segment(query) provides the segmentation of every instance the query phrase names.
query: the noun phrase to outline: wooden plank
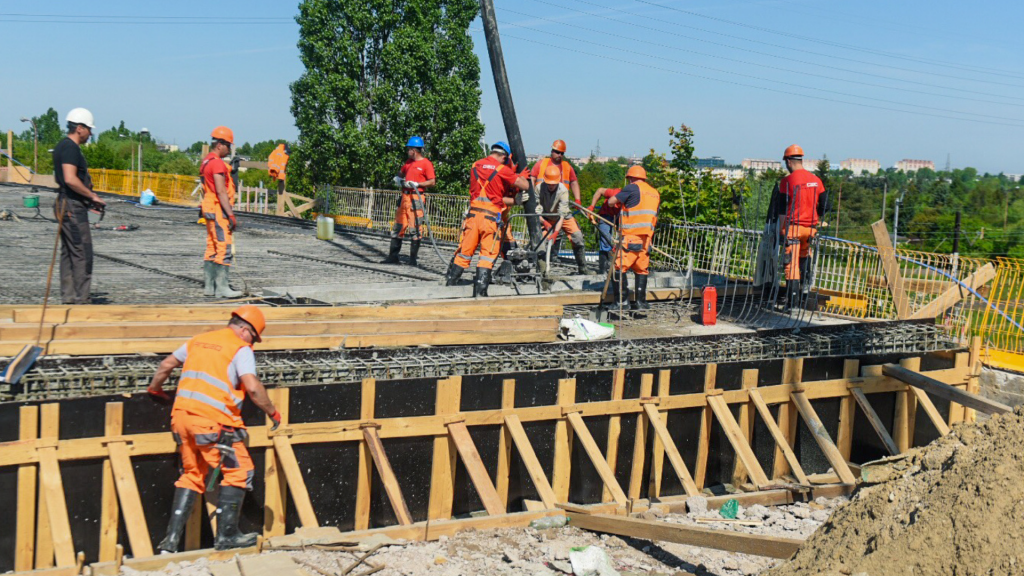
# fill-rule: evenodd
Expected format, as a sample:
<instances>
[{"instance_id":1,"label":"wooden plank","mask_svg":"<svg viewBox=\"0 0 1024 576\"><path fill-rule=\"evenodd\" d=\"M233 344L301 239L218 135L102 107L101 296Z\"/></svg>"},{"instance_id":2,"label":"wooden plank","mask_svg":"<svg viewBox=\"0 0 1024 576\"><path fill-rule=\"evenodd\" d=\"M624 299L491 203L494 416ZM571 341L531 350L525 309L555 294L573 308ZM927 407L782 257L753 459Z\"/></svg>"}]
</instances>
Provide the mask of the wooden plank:
<instances>
[{"instance_id":1,"label":"wooden plank","mask_svg":"<svg viewBox=\"0 0 1024 576\"><path fill-rule=\"evenodd\" d=\"M791 394L794 401L795 406L809 428L816 441L842 482L848 484L856 484L856 478L831 438L809 400L805 396L803 392L796 391Z\"/></svg>"},{"instance_id":2,"label":"wooden plank","mask_svg":"<svg viewBox=\"0 0 1024 576\"><path fill-rule=\"evenodd\" d=\"M557 502L557 498L548 480L522 425L519 417L514 414L508 414L504 419L505 427L508 431L530 476L532 482L546 508L553 508Z\"/></svg>"},{"instance_id":3,"label":"wooden plank","mask_svg":"<svg viewBox=\"0 0 1024 576\"><path fill-rule=\"evenodd\" d=\"M621 487L616 480L614 472L608 465L601 451L578 412L567 413L567 418L580 442L606 487L611 491L614 501L621 505L626 505L627 498Z\"/></svg>"},{"instance_id":4,"label":"wooden plank","mask_svg":"<svg viewBox=\"0 0 1024 576\"><path fill-rule=\"evenodd\" d=\"M736 499L741 506L747 507L755 505L774 506L812 501L819 497L832 498L851 494L856 487L852 485L835 484L829 485L810 486L807 492L802 493L784 489L779 489L713 496L707 498L708 509L718 509L730 499ZM670 496L661 499L658 503L652 505L652 509L659 509L667 513L687 512L686 500L689 496Z\"/></svg>"},{"instance_id":5,"label":"wooden plank","mask_svg":"<svg viewBox=\"0 0 1024 576\"><path fill-rule=\"evenodd\" d=\"M780 404L778 411L778 426L785 438L785 445L791 447L795 444L797 420L792 402L788 401ZM784 358L783 365L782 384L796 384L802 381L803 358ZM786 458L781 444L777 442L773 463L772 478L776 480L791 471L790 460Z\"/></svg>"},{"instance_id":6,"label":"wooden plank","mask_svg":"<svg viewBox=\"0 0 1024 576\"><path fill-rule=\"evenodd\" d=\"M661 493L661 484L663 476L663 471L665 451L659 435L655 435L653 439L651 468L650 473L650 480L648 490L649 497L658 497ZM667 398L670 394L670 370L659 370L658 379L658 392L657 396L660 398ZM668 412L660 415L662 421L667 423Z\"/></svg>"},{"instance_id":7,"label":"wooden plank","mask_svg":"<svg viewBox=\"0 0 1024 576\"><path fill-rule=\"evenodd\" d=\"M57 457L57 450L55 446L38 449L40 466L39 474L48 514L54 553L57 567L76 566L76 560L74 547L59 465Z\"/></svg>"},{"instance_id":8,"label":"wooden plank","mask_svg":"<svg viewBox=\"0 0 1024 576\"><path fill-rule=\"evenodd\" d=\"M853 430L855 418L856 402L850 394L841 397L839 411L839 425L837 435L836 444L845 461L851 461ZM849 379L856 378L859 373L859 360L853 359L844 360L843 377Z\"/></svg>"},{"instance_id":9,"label":"wooden plank","mask_svg":"<svg viewBox=\"0 0 1024 576\"><path fill-rule=\"evenodd\" d=\"M672 466L687 495L692 496L700 495L700 491L684 462L676 446L662 420L660 414L652 404L644 404L644 414L660 439Z\"/></svg>"},{"instance_id":10,"label":"wooden plank","mask_svg":"<svg viewBox=\"0 0 1024 576\"><path fill-rule=\"evenodd\" d=\"M140 559L128 558L123 560L123 566L139 572L154 572L162 570L172 563L194 562L203 558L210 563L233 560L236 555L245 556L259 554L258 547L254 547L218 551L211 549L205 549L169 554L161 554L148 558ZM92 576L118 576L120 569L115 561L91 564Z\"/></svg>"},{"instance_id":11,"label":"wooden plank","mask_svg":"<svg viewBox=\"0 0 1024 576\"><path fill-rule=\"evenodd\" d=\"M745 443L750 446L753 439L754 427L753 403L749 401L740 405L737 422ZM741 390L748 390L756 388L758 381L758 369L744 369L741 378ZM749 475L746 468L743 463L742 459L738 458L735 461L732 482L734 486L738 486L742 485Z\"/></svg>"},{"instance_id":12,"label":"wooden plank","mask_svg":"<svg viewBox=\"0 0 1024 576\"><path fill-rule=\"evenodd\" d=\"M123 511L123 518L131 547L132 556L138 558L148 557L153 555L152 543L134 473L126 444L122 441L113 441L108 443L108 448L110 455L110 462L121 507Z\"/></svg>"},{"instance_id":13,"label":"wooden plank","mask_svg":"<svg viewBox=\"0 0 1024 576\"><path fill-rule=\"evenodd\" d=\"M571 457L573 438L572 430L564 416L556 422L555 428L552 483L557 502L567 502L569 498L569 486L571 470ZM561 379L558 384L557 399L558 406L563 408L575 402L576 379Z\"/></svg>"},{"instance_id":14,"label":"wooden plank","mask_svg":"<svg viewBox=\"0 0 1024 576\"><path fill-rule=\"evenodd\" d=\"M699 489L703 489L705 485L707 463L710 447L710 437L712 429L713 413L710 407L706 403L701 415L701 422L698 440L697 455L694 476L695 483ZM705 366L704 394L714 390L717 377L717 364L710 363Z\"/></svg>"},{"instance_id":15,"label":"wooden plank","mask_svg":"<svg viewBox=\"0 0 1024 576\"><path fill-rule=\"evenodd\" d=\"M748 391L749 397L775 441L778 451L781 451L783 457L788 463L789 468L797 479L799 483L810 486L810 482L803 470L785 435L778 426L760 392L756 388Z\"/></svg>"},{"instance_id":16,"label":"wooden plank","mask_svg":"<svg viewBox=\"0 0 1024 576\"><path fill-rule=\"evenodd\" d=\"M435 435L433 445L431 487L428 516L429 520L441 520L451 518L454 494L454 478L457 453L447 430L442 427L443 433ZM455 377L437 382L435 414L443 418L459 412L461 400L461 378Z\"/></svg>"},{"instance_id":17,"label":"wooden plank","mask_svg":"<svg viewBox=\"0 0 1024 576\"><path fill-rule=\"evenodd\" d=\"M50 518L47 508L47 499L44 494L40 470L38 497L36 531L36 549L35 568L40 569L53 567L55 559L54 548ZM57 441L59 434L59 404L54 403L40 405L40 439L49 442ZM39 459L39 451L33 448L32 453ZM104 445L101 452L105 455L106 450Z\"/></svg>"},{"instance_id":18,"label":"wooden plank","mask_svg":"<svg viewBox=\"0 0 1024 576\"><path fill-rule=\"evenodd\" d=\"M725 431L728 439L735 450L738 459L742 461L754 484L759 488L769 485L769 481L728 406L724 402L720 396L709 396L707 400L715 415Z\"/></svg>"},{"instance_id":19,"label":"wooden plank","mask_svg":"<svg viewBox=\"0 0 1024 576\"><path fill-rule=\"evenodd\" d=\"M310 501L309 495L289 438L283 435L274 435L272 440L280 467L284 475L302 527L318 527L318 522Z\"/></svg>"},{"instance_id":20,"label":"wooden plank","mask_svg":"<svg viewBox=\"0 0 1024 576\"><path fill-rule=\"evenodd\" d=\"M924 410L940 435L945 435L950 432L950 428L928 396L923 390L915 387L910 387L910 389L915 395L919 404Z\"/></svg>"},{"instance_id":21,"label":"wooden plank","mask_svg":"<svg viewBox=\"0 0 1024 576\"><path fill-rule=\"evenodd\" d=\"M860 387L851 387L850 391L854 398L865 414L876 433L880 438L884 446L890 455L896 455L900 453L899 449L878 415L870 404Z\"/></svg>"},{"instance_id":22,"label":"wooden plank","mask_svg":"<svg viewBox=\"0 0 1024 576\"><path fill-rule=\"evenodd\" d=\"M287 481L278 461L276 450L271 446L265 450L264 501L264 514L263 537L267 538L283 535L285 531L287 507ZM289 422L289 412L290 396L288 388L277 387L266 390L271 400L281 415L283 425ZM265 426L272 426L272 422L267 415Z\"/></svg>"},{"instance_id":23,"label":"wooden plank","mask_svg":"<svg viewBox=\"0 0 1024 576\"><path fill-rule=\"evenodd\" d=\"M639 499L642 489L641 485L645 459L649 418L642 410L637 419L628 492L628 499L633 500ZM653 374L641 374L641 389L640 394L641 398L650 397L653 387Z\"/></svg>"},{"instance_id":24,"label":"wooden plank","mask_svg":"<svg viewBox=\"0 0 1024 576\"><path fill-rule=\"evenodd\" d=\"M35 549L37 468L34 464L19 465L18 472L17 505L16 514L14 570L20 572L32 570ZM35 406L21 406L19 410L19 439L24 441L33 440L38 436L39 418L39 408Z\"/></svg>"},{"instance_id":25,"label":"wooden plank","mask_svg":"<svg viewBox=\"0 0 1024 576\"><path fill-rule=\"evenodd\" d=\"M982 348L982 340L980 336L972 336L970 343L970 361L969 378L968 376L966 391L971 394L977 395L979 391L979 378L982 367L982 360L981 356ZM976 422L976 409L965 404L965 420L969 422Z\"/></svg>"},{"instance_id":26,"label":"wooden plank","mask_svg":"<svg viewBox=\"0 0 1024 576\"><path fill-rule=\"evenodd\" d=\"M910 315L909 299L906 294L905 288L898 261L893 248L889 233L883 220L879 220L871 225L872 230L886 281L893 299L898 319L908 319Z\"/></svg>"},{"instance_id":27,"label":"wooden plank","mask_svg":"<svg viewBox=\"0 0 1024 576\"><path fill-rule=\"evenodd\" d=\"M948 422L950 426L964 421L966 414L966 410L963 405L952 401L949 405L949 418ZM970 352L958 352L954 354L954 370L962 371L965 375L969 374L970 356Z\"/></svg>"},{"instance_id":28,"label":"wooden plank","mask_svg":"<svg viewBox=\"0 0 1024 576\"><path fill-rule=\"evenodd\" d=\"M907 434L908 448L915 446L916 420L918 409L918 404L917 397L911 392L912 386L906 386L907 420ZM900 360L899 365L914 372L920 372L921 361L921 357L908 357Z\"/></svg>"},{"instance_id":29,"label":"wooden plank","mask_svg":"<svg viewBox=\"0 0 1024 576\"><path fill-rule=\"evenodd\" d=\"M359 457L357 473L357 485L354 527L357 531L369 528L371 506L372 478L373 471L372 456L368 443L364 441L359 443ZM362 381L361 388L361 397L360 420L365 423L372 421L374 417L376 390L376 379L368 378Z\"/></svg>"},{"instance_id":30,"label":"wooden plank","mask_svg":"<svg viewBox=\"0 0 1024 576\"><path fill-rule=\"evenodd\" d=\"M396 477L384 450L383 446L375 428L371 426L363 427L364 440L370 451L373 461L380 476L390 503L399 524L407 525L412 524L412 516L405 501Z\"/></svg>"},{"instance_id":31,"label":"wooden plank","mask_svg":"<svg viewBox=\"0 0 1024 576\"><path fill-rule=\"evenodd\" d=\"M118 542L118 535L120 510L112 465L109 456L102 462L102 477L101 510L99 540L99 561L110 561L114 559ZM115 437L122 435L123 417L123 402L108 402L105 407L105 435L109 437Z\"/></svg>"},{"instance_id":32,"label":"wooden plank","mask_svg":"<svg viewBox=\"0 0 1024 576\"><path fill-rule=\"evenodd\" d=\"M916 373L899 366L891 365L885 365L882 370L884 374L912 386L919 388L936 396L962 405L968 408L982 412L989 415L1011 412L1012 408L1006 405L959 389L932 378L922 373Z\"/></svg>"},{"instance_id":33,"label":"wooden plank","mask_svg":"<svg viewBox=\"0 0 1024 576\"><path fill-rule=\"evenodd\" d=\"M480 499L489 515L500 515L506 512L503 504L493 484L464 422L456 422L448 425L449 433L453 441Z\"/></svg>"},{"instance_id":34,"label":"wooden plank","mask_svg":"<svg viewBox=\"0 0 1024 576\"><path fill-rule=\"evenodd\" d=\"M635 518L601 514L577 514L569 512L570 524L586 530L645 540L660 541L721 550L737 553L765 556L773 558L786 559L792 556L803 542L803 540L747 534L739 532L686 526L672 523Z\"/></svg>"},{"instance_id":35,"label":"wooden plank","mask_svg":"<svg viewBox=\"0 0 1024 576\"><path fill-rule=\"evenodd\" d=\"M499 428L498 458L495 482L495 487L504 510L508 510L508 493L513 443L506 424ZM514 410L515 400L515 379L504 379L502 385L502 399L501 408L510 412Z\"/></svg>"},{"instance_id":36,"label":"wooden plank","mask_svg":"<svg viewBox=\"0 0 1024 576\"><path fill-rule=\"evenodd\" d=\"M609 417L608 432L606 450L606 460L613 471L617 469L619 446L619 441L621 433L621 416L617 414ZM625 373L625 369L615 369L612 373L612 380L611 401L618 401L623 398ZM602 489L602 502L610 502L612 498L611 493L605 485Z\"/></svg>"},{"instance_id":37,"label":"wooden plank","mask_svg":"<svg viewBox=\"0 0 1024 576\"><path fill-rule=\"evenodd\" d=\"M953 284L940 295L909 317L913 319L935 318L941 315L947 310L962 300L965 294L970 293L959 284ZM982 286L995 278L996 272L995 266L991 262L986 264L962 280L963 284L976 291Z\"/></svg>"}]
</instances>

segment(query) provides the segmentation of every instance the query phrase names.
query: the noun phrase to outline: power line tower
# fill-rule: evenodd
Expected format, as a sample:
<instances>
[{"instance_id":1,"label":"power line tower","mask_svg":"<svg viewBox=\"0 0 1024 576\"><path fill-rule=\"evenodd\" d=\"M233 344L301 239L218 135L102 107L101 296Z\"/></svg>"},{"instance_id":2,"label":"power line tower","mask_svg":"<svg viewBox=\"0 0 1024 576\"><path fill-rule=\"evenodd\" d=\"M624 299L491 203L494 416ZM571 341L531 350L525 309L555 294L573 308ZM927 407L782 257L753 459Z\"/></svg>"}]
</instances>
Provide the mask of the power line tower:
<instances>
[{"instance_id":1,"label":"power line tower","mask_svg":"<svg viewBox=\"0 0 1024 576\"><path fill-rule=\"evenodd\" d=\"M598 139L594 153L595 157L600 157L601 155L600 140Z\"/></svg>"},{"instance_id":2,"label":"power line tower","mask_svg":"<svg viewBox=\"0 0 1024 576\"><path fill-rule=\"evenodd\" d=\"M950 173L951 169L951 160L950 153L947 153L947 157L945 165L945 171Z\"/></svg>"}]
</instances>

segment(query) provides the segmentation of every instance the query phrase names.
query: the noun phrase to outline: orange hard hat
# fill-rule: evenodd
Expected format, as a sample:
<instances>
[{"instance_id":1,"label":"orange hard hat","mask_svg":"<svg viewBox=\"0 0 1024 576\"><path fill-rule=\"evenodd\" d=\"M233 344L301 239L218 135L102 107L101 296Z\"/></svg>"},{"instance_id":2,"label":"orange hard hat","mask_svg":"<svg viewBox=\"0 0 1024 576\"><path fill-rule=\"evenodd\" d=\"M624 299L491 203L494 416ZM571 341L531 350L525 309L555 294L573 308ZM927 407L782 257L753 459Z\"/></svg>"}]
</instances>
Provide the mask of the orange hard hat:
<instances>
[{"instance_id":1,"label":"orange hard hat","mask_svg":"<svg viewBox=\"0 0 1024 576\"><path fill-rule=\"evenodd\" d=\"M642 166L638 165L634 165L629 168L626 173L626 178L635 178L644 180L648 179L647 178L646 170Z\"/></svg>"},{"instance_id":2,"label":"orange hard hat","mask_svg":"<svg viewBox=\"0 0 1024 576\"><path fill-rule=\"evenodd\" d=\"M559 139L554 141L551 147L554 150L564 153L567 149L565 141Z\"/></svg>"},{"instance_id":3,"label":"orange hard hat","mask_svg":"<svg viewBox=\"0 0 1024 576\"><path fill-rule=\"evenodd\" d=\"M798 145L794 144L786 148L783 158L798 157L803 157L804 153L803 149Z\"/></svg>"},{"instance_id":4,"label":"orange hard hat","mask_svg":"<svg viewBox=\"0 0 1024 576\"><path fill-rule=\"evenodd\" d=\"M213 139L222 140L227 142L232 145L234 140L232 130L224 126L219 126L212 130L211 136Z\"/></svg>"},{"instance_id":5,"label":"orange hard hat","mask_svg":"<svg viewBox=\"0 0 1024 576\"><path fill-rule=\"evenodd\" d=\"M238 317L251 325L256 332L255 342L262 342L261 335L265 328L266 322L264 315L258 307L250 304L246 304L241 306L232 312L232 317Z\"/></svg>"},{"instance_id":6,"label":"orange hard hat","mask_svg":"<svg viewBox=\"0 0 1024 576\"><path fill-rule=\"evenodd\" d=\"M562 173L561 169L554 165L549 165L545 170L543 177L544 182L548 184L557 184L561 181Z\"/></svg>"}]
</instances>

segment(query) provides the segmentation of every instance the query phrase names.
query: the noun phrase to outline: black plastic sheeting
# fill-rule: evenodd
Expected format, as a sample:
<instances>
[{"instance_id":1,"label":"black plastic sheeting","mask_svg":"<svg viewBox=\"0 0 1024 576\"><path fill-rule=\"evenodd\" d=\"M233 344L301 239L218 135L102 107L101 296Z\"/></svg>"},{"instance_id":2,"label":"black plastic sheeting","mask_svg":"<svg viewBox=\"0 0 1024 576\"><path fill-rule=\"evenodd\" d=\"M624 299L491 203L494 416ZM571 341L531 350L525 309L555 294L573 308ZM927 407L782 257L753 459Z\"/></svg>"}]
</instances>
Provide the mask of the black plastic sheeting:
<instances>
[{"instance_id":1,"label":"black plastic sheeting","mask_svg":"<svg viewBox=\"0 0 1024 576\"><path fill-rule=\"evenodd\" d=\"M359 446L357 442L293 445L320 525L353 529ZM503 379L515 379L515 407L555 405L559 378L576 378L576 403L610 400L612 379L610 371L551 370L539 372L464 376L460 406L463 411L500 409ZM143 394L60 400L60 439L103 436L106 402L124 403L124 434L163 432L169 428L170 406L156 404ZM85 551L87 563L97 560L101 491L101 461L62 462L61 470L76 551ZM427 519L434 438L389 438L382 441L415 522ZM359 383L290 387L289 420L298 423L359 419L361 400ZM154 547L164 535L179 465L175 455L132 458ZM424 416L435 413L436 385L435 379L407 379L376 382L375 418ZM694 471L703 407L663 413L668 429L690 471ZM604 486L580 443L574 441L571 455L570 500L580 504L600 502ZM705 485L712 487L731 482L737 457L717 419L713 421ZM716 387L726 390L740 389L742 369L759 369L759 385L779 384L782 374L782 360L718 365ZM256 470L255 490L244 503L241 529L260 532L263 523L264 449L253 449L252 455ZM628 490L638 414L620 416L619 457L613 472L624 491ZM524 428L547 476L551 478L555 429L555 422L525 422ZM540 499L516 450L512 453L509 486L509 511L522 510L524 499ZM883 446L858 408L854 431L852 461L865 462L885 455ZM482 509L482 504L460 459L455 473L454 516L465 516ZM500 426L470 427L470 434L490 476L496 476ZM807 473L824 472L829 466L802 419L794 447ZM704 385L705 366L669 366L671 395L700 392ZM396 524L395 515L377 474L373 478L370 527ZM803 381L842 378L842 358L817 358L804 360ZM774 442L759 416L755 416L753 448L760 463L770 476L774 457ZM17 469L9 466L0 470L0 508L13 512L17 505ZM0 441L18 440L18 408L27 404L4 404L0 406ZM0 571L12 570L15 539L13 515L0 529ZM812 404L834 439L838 428L839 399L813 400ZM658 370L626 369L623 398L639 398L642 373L654 373L653 395L658 395ZM873 407L891 431L895 393L868 395ZM606 449L609 417L590 417L583 419L599 448ZM661 476L662 495L683 494L683 489L666 457ZM938 436L926 414L919 409L916 420L916 440L919 445ZM243 412L247 425L263 425L264 415L248 401ZM923 369L951 368L952 360L933 356L923 359ZM651 458L646 458L640 497L648 496L651 483ZM300 524L290 497L285 526L289 532ZM864 364L899 361L897 356L859 359ZM213 545L208 522L203 522L202 546ZM948 415L949 403L934 399L941 414ZM650 454L655 434L648 428L646 454ZM119 540L131 552L122 522ZM731 406L735 416L740 407Z\"/></svg>"}]
</instances>

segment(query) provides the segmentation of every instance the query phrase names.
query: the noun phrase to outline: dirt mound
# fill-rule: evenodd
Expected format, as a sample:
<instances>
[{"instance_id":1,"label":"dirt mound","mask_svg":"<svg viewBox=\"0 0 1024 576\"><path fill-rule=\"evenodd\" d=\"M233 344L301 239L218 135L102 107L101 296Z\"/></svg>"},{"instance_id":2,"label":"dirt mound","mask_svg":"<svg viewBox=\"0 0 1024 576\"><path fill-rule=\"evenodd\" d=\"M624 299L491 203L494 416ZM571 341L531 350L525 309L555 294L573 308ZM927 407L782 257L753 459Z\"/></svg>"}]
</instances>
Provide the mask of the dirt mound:
<instances>
[{"instance_id":1,"label":"dirt mound","mask_svg":"<svg viewBox=\"0 0 1024 576\"><path fill-rule=\"evenodd\" d=\"M871 576L892 575L999 575L1024 574L1024 407L1018 407L1014 413L998 416L981 423L959 426L950 434L879 467L867 467L869 481L873 475L877 484L863 486L846 506L838 510L799 550L793 559L765 573L774 576L867 574Z\"/></svg>"}]
</instances>

